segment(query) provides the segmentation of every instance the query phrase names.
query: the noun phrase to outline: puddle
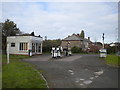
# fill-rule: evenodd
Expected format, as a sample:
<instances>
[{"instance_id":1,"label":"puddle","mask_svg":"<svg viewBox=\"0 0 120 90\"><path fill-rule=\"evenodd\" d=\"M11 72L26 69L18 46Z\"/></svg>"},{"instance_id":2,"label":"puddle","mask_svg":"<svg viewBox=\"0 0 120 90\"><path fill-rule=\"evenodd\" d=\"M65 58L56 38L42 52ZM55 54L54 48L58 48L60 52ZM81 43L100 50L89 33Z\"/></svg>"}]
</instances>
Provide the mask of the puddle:
<instances>
[{"instance_id":1,"label":"puddle","mask_svg":"<svg viewBox=\"0 0 120 90\"><path fill-rule=\"evenodd\" d=\"M93 82L94 81L89 80L86 80L82 82L87 85Z\"/></svg>"}]
</instances>

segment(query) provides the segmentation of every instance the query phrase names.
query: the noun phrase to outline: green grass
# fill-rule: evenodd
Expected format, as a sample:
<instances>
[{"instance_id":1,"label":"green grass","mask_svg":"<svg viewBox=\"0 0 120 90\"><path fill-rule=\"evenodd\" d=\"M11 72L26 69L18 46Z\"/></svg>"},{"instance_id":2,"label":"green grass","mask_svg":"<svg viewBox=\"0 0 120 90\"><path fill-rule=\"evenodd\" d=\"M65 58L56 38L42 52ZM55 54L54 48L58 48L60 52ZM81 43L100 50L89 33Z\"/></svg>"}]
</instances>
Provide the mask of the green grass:
<instances>
[{"instance_id":1,"label":"green grass","mask_svg":"<svg viewBox=\"0 0 120 90\"><path fill-rule=\"evenodd\" d=\"M120 56L112 55L107 55L107 57L105 59L107 64L115 65L116 66L120 66Z\"/></svg>"},{"instance_id":2,"label":"green grass","mask_svg":"<svg viewBox=\"0 0 120 90\"><path fill-rule=\"evenodd\" d=\"M3 55L2 59L3 63L2 70L2 88L47 88L47 87L44 80L42 78L37 72L31 64L21 61L21 59L25 58L29 58L29 56L17 55L10 55L10 64L6 64L6 55Z\"/></svg>"}]
</instances>

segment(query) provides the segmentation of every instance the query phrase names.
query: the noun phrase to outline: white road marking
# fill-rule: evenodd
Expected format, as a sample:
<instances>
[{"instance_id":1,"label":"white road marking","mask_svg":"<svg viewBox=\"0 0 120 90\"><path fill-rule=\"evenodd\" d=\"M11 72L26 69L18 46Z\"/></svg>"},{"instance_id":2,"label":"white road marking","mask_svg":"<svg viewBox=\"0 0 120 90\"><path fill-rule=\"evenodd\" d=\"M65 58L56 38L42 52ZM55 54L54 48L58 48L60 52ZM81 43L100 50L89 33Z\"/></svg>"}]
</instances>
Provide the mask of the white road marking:
<instances>
[{"instance_id":1,"label":"white road marking","mask_svg":"<svg viewBox=\"0 0 120 90\"><path fill-rule=\"evenodd\" d=\"M74 75L74 73L69 73L72 75Z\"/></svg>"},{"instance_id":2,"label":"white road marking","mask_svg":"<svg viewBox=\"0 0 120 90\"><path fill-rule=\"evenodd\" d=\"M79 79L82 81L86 79L81 79L83 78Z\"/></svg>"},{"instance_id":3,"label":"white road marking","mask_svg":"<svg viewBox=\"0 0 120 90\"><path fill-rule=\"evenodd\" d=\"M90 77L91 80L95 79L93 78L95 77Z\"/></svg>"},{"instance_id":4,"label":"white road marking","mask_svg":"<svg viewBox=\"0 0 120 90\"><path fill-rule=\"evenodd\" d=\"M94 81L88 80L86 80L82 82L87 85L88 85Z\"/></svg>"},{"instance_id":5,"label":"white road marking","mask_svg":"<svg viewBox=\"0 0 120 90\"><path fill-rule=\"evenodd\" d=\"M105 71L101 70L97 72L94 72L95 75L99 75L103 74L103 72Z\"/></svg>"},{"instance_id":6,"label":"white road marking","mask_svg":"<svg viewBox=\"0 0 120 90\"><path fill-rule=\"evenodd\" d=\"M79 83L79 81L77 80L74 82Z\"/></svg>"},{"instance_id":7,"label":"white road marking","mask_svg":"<svg viewBox=\"0 0 120 90\"><path fill-rule=\"evenodd\" d=\"M74 71L71 70L67 70L72 73Z\"/></svg>"},{"instance_id":8,"label":"white road marking","mask_svg":"<svg viewBox=\"0 0 120 90\"><path fill-rule=\"evenodd\" d=\"M81 83L80 86L84 86L85 85Z\"/></svg>"},{"instance_id":9,"label":"white road marking","mask_svg":"<svg viewBox=\"0 0 120 90\"><path fill-rule=\"evenodd\" d=\"M98 76L95 76L96 79Z\"/></svg>"}]
</instances>

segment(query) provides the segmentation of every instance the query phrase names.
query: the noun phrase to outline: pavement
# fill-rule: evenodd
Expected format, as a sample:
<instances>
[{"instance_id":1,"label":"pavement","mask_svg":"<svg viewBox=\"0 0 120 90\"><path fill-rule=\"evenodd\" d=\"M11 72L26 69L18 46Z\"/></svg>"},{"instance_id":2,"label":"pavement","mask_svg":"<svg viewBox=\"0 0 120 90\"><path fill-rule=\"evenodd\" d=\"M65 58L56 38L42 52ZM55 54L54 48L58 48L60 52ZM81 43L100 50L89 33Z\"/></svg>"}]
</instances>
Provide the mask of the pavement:
<instances>
[{"instance_id":1,"label":"pavement","mask_svg":"<svg viewBox=\"0 0 120 90\"><path fill-rule=\"evenodd\" d=\"M87 55L89 54L84 55L76 54L77 55L68 56L70 57L65 57L57 59L53 59L52 60L51 55L46 55L34 56L28 59L24 59L24 61L31 63L34 65L35 65L36 69L44 71L42 73L46 79L50 88L118 88L118 68L107 66L109 65L106 65L104 60L100 59L99 60L99 55Z\"/></svg>"}]
</instances>

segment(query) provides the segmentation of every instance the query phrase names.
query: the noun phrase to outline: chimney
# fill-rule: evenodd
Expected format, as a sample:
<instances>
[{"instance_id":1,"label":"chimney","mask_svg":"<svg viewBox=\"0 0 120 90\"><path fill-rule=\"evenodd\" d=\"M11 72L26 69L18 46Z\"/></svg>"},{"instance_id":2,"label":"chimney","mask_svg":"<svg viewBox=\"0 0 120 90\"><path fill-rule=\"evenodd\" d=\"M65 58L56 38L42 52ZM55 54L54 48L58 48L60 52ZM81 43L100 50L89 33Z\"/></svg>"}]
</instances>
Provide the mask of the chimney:
<instances>
[{"instance_id":1,"label":"chimney","mask_svg":"<svg viewBox=\"0 0 120 90\"><path fill-rule=\"evenodd\" d=\"M90 37L88 37L88 40L90 40Z\"/></svg>"}]
</instances>

